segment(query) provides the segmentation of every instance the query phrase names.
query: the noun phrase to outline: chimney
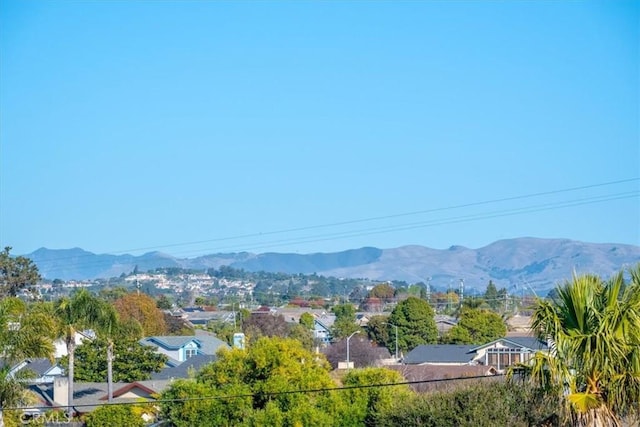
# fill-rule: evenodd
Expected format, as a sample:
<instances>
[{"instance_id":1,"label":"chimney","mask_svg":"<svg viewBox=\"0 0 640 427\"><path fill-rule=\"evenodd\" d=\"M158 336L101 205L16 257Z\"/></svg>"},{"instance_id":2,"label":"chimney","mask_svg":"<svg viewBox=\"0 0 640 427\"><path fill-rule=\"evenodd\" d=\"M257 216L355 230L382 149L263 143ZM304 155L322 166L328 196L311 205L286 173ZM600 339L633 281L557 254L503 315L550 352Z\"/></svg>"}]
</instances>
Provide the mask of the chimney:
<instances>
[{"instance_id":1,"label":"chimney","mask_svg":"<svg viewBox=\"0 0 640 427\"><path fill-rule=\"evenodd\" d=\"M53 400L60 406L68 406L68 378L65 376L58 376L54 378L53 391Z\"/></svg>"}]
</instances>

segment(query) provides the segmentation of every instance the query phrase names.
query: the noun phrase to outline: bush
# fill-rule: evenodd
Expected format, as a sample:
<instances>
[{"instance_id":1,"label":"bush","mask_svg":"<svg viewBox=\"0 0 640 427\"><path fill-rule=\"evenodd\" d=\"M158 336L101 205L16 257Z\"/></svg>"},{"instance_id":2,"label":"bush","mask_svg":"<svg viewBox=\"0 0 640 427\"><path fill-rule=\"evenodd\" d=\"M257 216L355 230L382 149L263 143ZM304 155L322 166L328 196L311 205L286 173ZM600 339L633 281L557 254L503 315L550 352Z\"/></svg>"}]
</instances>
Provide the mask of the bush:
<instances>
[{"instance_id":1,"label":"bush","mask_svg":"<svg viewBox=\"0 0 640 427\"><path fill-rule=\"evenodd\" d=\"M143 420L139 415L135 413L134 408L130 405L106 405L98 408L87 416L85 421L87 427L112 427L116 426L139 427L143 427L145 424Z\"/></svg>"},{"instance_id":2,"label":"bush","mask_svg":"<svg viewBox=\"0 0 640 427\"><path fill-rule=\"evenodd\" d=\"M407 400L394 408L379 412L376 419L376 426L439 427L490 427L499 425L516 427L556 425L561 409L557 402L544 401L534 395L527 388L514 384L490 382L478 382L453 391L421 394Z\"/></svg>"}]
</instances>

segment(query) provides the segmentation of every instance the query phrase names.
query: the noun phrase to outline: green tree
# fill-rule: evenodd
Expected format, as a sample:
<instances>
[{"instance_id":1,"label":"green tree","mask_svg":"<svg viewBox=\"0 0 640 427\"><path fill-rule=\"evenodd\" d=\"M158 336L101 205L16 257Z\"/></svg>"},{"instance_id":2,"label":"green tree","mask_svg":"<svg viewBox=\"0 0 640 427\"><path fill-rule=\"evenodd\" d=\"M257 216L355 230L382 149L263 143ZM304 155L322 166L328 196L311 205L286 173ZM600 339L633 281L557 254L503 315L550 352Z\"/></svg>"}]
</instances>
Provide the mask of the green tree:
<instances>
[{"instance_id":1,"label":"green tree","mask_svg":"<svg viewBox=\"0 0 640 427\"><path fill-rule=\"evenodd\" d=\"M24 387L24 383L14 376L8 374L13 364L29 357L42 357L53 358L54 350L53 343L55 324L52 317L47 312L45 303L32 304L28 306L18 298L8 297L0 300L0 346L1 351L0 370L0 426L3 426L5 421L3 408L29 403L31 394Z\"/></svg>"},{"instance_id":2,"label":"green tree","mask_svg":"<svg viewBox=\"0 0 640 427\"><path fill-rule=\"evenodd\" d=\"M390 387L369 387L375 385L401 384L406 381L399 372L383 368L366 368L349 371L343 380L344 386L351 388L343 392L347 404L350 409L342 417L343 425L354 426L358 425L373 426L377 424L376 419L379 413L388 411L398 406L398 402L405 402L413 397L413 394L406 384Z\"/></svg>"},{"instance_id":3,"label":"green tree","mask_svg":"<svg viewBox=\"0 0 640 427\"><path fill-rule=\"evenodd\" d=\"M107 405L105 406L101 406L86 416L85 422L87 427L123 426L134 427L143 427L145 423L141 416L137 414L133 407L130 405Z\"/></svg>"},{"instance_id":4,"label":"green tree","mask_svg":"<svg viewBox=\"0 0 640 427\"><path fill-rule=\"evenodd\" d=\"M378 315L374 315L369 318L369 322L367 324L367 333L370 339L374 342L380 345L387 345L391 341L390 338L389 320L388 316ZM395 335L393 335L393 339L395 339ZM395 347L395 340L394 342L394 349Z\"/></svg>"},{"instance_id":5,"label":"green tree","mask_svg":"<svg viewBox=\"0 0 640 427\"><path fill-rule=\"evenodd\" d=\"M398 303L389 317L389 323L398 327L398 347L403 351L407 351L412 349L421 344L437 343L438 333L434 318L434 312L430 305L424 300L414 297L410 297L405 300ZM388 343L386 347L390 348L391 343ZM393 340L396 340L394 335Z\"/></svg>"},{"instance_id":6,"label":"green tree","mask_svg":"<svg viewBox=\"0 0 640 427\"><path fill-rule=\"evenodd\" d=\"M395 288L387 283L383 283L377 285L373 287L369 293L369 298L379 298L383 301L387 302L391 301L394 297L395 293Z\"/></svg>"},{"instance_id":7,"label":"green tree","mask_svg":"<svg viewBox=\"0 0 640 427\"><path fill-rule=\"evenodd\" d=\"M162 294L157 298L156 305L159 309L164 310L170 310L172 307L172 303L168 297L164 294Z\"/></svg>"},{"instance_id":8,"label":"green tree","mask_svg":"<svg viewBox=\"0 0 640 427\"><path fill-rule=\"evenodd\" d=\"M355 321L355 316L356 312L355 305L346 303L348 304L339 304L333 307L332 312L336 315L336 320L345 319L352 321Z\"/></svg>"},{"instance_id":9,"label":"green tree","mask_svg":"<svg viewBox=\"0 0 640 427\"><path fill-rule=\"evenodd\" d=\"M359 327L355 322L355 315L356 313L355 306L351 304L339 304L334 306L332 310L336 316L336 320L332 326L332 335L334 339L340 339L348 336L359 329Z\"/></svg>"},{"instance_id":10,"label":"green tree","mask_svg":"<svg viewBox=\"0 0 640 427\"><path fill-rule=\"evenodd\" d=\"M471 309L463 308L461 315L457 324L449 332L445 337L443 341L455 344L483 344L505 336L507 331L507 327L499 315L489 310L481 309Z\"/></svg>"},{"instance_id":11,"label":"green tree","mask_svg":"<svg viewBox=\"0 0 640 427\"><path fill-rule=\"evenodd\" d=\"M127 288L123 286L117 286L113 287L104 287L98 292L98 296L102 299L111 302L115 301L124 296L128 294L129 292Z\"/></svg>"},{"instance_id":12,"label":"green tree","mask_svg":"<svg viewBox=\"0 0 640 427\"><path fill-rule=\"evenodd\" d=\"M640 412L640 263L630 271L632 283L621 293L624 284L622 271L606 282L594 275L575 276L557 288L557 300L540 300L532 316L532 326L538 337L551 342L552 351L548 353L537 353L531 366L524 370L525 376L543 393L553 395L558 401L565 402L569 411L571 426L621 426L621 417L628 416L638 420Z\"/></svg>"},{"instance_id":13,"label":"green tree","mask_svg":"<svg viewBox=\"0 0 640 427\"><path fill-rule=\"evenodd\" d=\"M9 296L16 296L21 289L32 287L40 280L40 275L37 267L31 259L21 256L13 257L10 255L11 247L7 246L0 254L0 297Z\"/></svg>"},{"instance_id":14,"label":"green tree","mask_svg":"<svg viewBox=\"0 0 640 427\"><path fill-rule=\"evenodd\" d=\"M162 401L162 411L166 419L177 427L197 425L204 426L252 425L311 425L328 426L333 423L332 411L336 396L330 391L311 393L278 393L292 390L327 389L335 386L329 375L329 365L323 357L304 349L299 342L289 339L263 337L245 350L235 349L220 351L217 361L204 367L192 380L177 380L163 393L162 398L173 401ZM240 396L233 399L211 399L186 401L174 400L188 397L225 396Z\"/></svg>"},{"instance_id":15,"label":"green tree","mask_svg":"<svg viewBox=\"0 0 640 427\"><path fill-rule=\"evenodd\" d=\"M305 312L301 314L300 318L299 323L308 329L313 329L315 324L315 319L313 315L307 312Z\"/></svg>"},{"instance_id":16,"label":"green tree","mask_svg":"<svg viewBox=\"0 0 640 427\"><path fill-rule=\"evenodd\" d=\"M150 373L161 371L167 359L166 355L159 354L150 346L141 345L137 340L121 338L114 341L113 354L113 382L130 382L150 379ZM74 371L75 379L82 382L103 382L107 377L108 368L106 354L111 341L104 339L99 338L92 340L86 340L77 347L75 354L75 367ZM60 362L63 366L68 364L68 356L64 356Z\"/></svg>"},{"instance_id":17,"label":"green tree","mask_svg":"<svg viewBox=\"0 0 640 427\"><path fill-rule=\"evenodd\" d=\"M499 307L501 302L499 299L498 291L494 283L490 280L488 284L483 297L491 308L495 310Z\"/></svg>"},{"instance_id":18,"label":"green tree","mask_svg":"<svg viewBox=\"0 0 640 427\"><path fill-rule=\"evenodd\" d=\"M308 350L312 350L314 342L314 339L312 330L307 328L301 324L289 324L289 330L288 337L296 340L300 342L304 348Z\"/></svg>"},{"instance_id":19,"label":"green tree","mask_svg":"<svg viewBox=\"0 0 640 427\"><path fill-rule=\"evenodd\" d=\"M74 362L76 346L76 338L77 332L87 329L92 329L96 330L108 327L114 324L114 312L110 305L94 296L87 290L83 288L71 296L62 298L55 303L55 313L57 318L58 324L56 329L57 335L63 338L65 342L68 356L68 366L67 370L68 380L68 412L71 417L73 410L73 400Z\"/></svg>"}]
</instances>

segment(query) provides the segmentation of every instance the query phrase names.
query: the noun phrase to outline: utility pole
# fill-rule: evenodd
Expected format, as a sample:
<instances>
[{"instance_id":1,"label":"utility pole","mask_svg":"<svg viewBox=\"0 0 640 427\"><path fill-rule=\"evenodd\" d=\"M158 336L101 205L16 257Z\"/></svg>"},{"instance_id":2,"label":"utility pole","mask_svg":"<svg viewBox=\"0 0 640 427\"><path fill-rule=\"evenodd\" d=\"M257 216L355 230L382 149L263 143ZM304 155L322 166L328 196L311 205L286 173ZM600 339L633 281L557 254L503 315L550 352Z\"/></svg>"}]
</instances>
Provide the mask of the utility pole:
<instances>
[{"instance_id":1,"label":"utility pole","mask_svg":"<svg viewBox=\"0 0 640 427\"><path fill-rule=\"evenodd\" d=\"M464 279L460 279L460 307L462 307L463 300L464 296Z\"/></svg>"}]
</instances>

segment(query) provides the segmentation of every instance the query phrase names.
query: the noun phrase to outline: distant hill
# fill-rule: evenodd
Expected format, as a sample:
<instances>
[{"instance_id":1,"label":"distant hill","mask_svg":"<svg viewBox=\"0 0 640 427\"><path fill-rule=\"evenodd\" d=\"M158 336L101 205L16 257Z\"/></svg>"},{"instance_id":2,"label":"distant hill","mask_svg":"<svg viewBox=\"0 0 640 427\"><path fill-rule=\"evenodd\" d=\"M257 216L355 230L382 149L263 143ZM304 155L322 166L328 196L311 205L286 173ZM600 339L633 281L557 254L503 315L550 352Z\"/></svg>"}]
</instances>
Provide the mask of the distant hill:
<instances>
[{"instance_id":1,"label":"distant hill","mask_svg":"<svg viewBox=\"0 0 640 427\"><path fill-rule=\"evenodd\" d=\"M484 289L490 279L501 287L524 287L540 290L550 289L560 281L571 277L572 272L596 274L607 277L623 268L640 262L640 247L632 245L587 243L563 239L518 238L498 241L479 249L471 249L460 246L453 246L445 250L433 249L417 245L388 249L367 247L339 252L307 254L273 253L254 254L246 252L208 255L190 259L178 258L158 252L151 252L140 256L96 254L77 248L60 250L42 248L26 255L36 263L43 277L50 279L76 280L113 277L132 272L136 265L141 272L161 267L175 267L197 269L218 268L225 265L250 271L279 272L293 274L299 273L352 278L368 278L374 280L402 280L412 283L430 281L436 288L451 285L457 288L459 280L463 278L467 289Z\"/></svg>"}]
</instances>

